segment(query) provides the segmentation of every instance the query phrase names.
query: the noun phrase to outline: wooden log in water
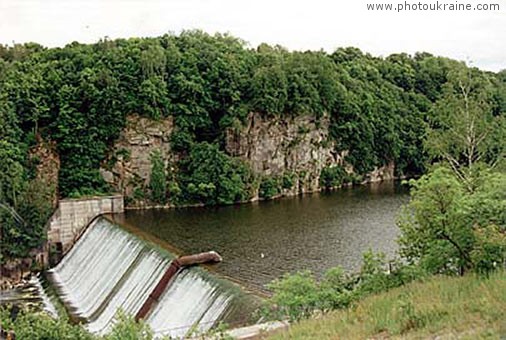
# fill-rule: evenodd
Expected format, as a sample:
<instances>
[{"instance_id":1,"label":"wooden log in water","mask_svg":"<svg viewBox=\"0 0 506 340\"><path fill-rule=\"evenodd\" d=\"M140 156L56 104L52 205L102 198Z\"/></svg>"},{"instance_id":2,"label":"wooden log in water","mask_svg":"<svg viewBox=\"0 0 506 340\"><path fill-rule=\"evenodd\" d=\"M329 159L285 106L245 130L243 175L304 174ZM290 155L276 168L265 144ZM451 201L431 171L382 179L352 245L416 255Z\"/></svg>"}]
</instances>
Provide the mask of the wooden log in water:
<instances>
[{"instance_id":1,"label":"wooden log in water","mask_svg":"<svg viewBox=\"0 0 506 340\"><path fill-rule=\"evenodd\" d=\"M222 258L217 252L213 251L208 251L210 252L205 252L197 254L184 256L180 257L177 259L181 266L189 266L197 264L210 263L214 263L221 262Z\"/></svg>"},{"instance_id":2,"label":"wooden log in water","mask_svg":"<svg viewBox=\"0 0 506 340\"><path fill-rule=\"evenodd\" d=\"M144 319L152 308L154 304L158 303L160 297L167 287L170 282L180 270L183 267L197 264L222 262L222 257L217 252L213 251L207 252L179 257L179 258L172 261L169 267L151 293L148 297L135 317L136 321Z\"/></svg>"}]
</instances>

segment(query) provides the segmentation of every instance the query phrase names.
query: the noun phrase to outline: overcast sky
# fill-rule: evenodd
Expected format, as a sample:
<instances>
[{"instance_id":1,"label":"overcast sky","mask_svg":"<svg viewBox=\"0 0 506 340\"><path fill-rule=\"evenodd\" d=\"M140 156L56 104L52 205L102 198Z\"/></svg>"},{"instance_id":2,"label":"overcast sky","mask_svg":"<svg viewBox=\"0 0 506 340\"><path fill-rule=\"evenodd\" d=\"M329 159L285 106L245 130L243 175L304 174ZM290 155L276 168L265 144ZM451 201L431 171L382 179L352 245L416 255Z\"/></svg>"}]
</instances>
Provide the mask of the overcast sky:
<instances>
[{"instance_id":1,"label":"overcast sky","mask_svg":"<svg viewBox=\"0 0 506 340\"><path fill-rule=\"evenodd\" d=\"M500 11L476 12L377 12L367 11L366 4L371 2L404 3L404 0L335 0L331 1L319 0L257 0L253 1L231 0L0 0L0 43L8 44L34 41L46 46L62 46L73 41L94 42L103 37L116 38L121 37L158 36L170 31L177 33L184 29L201 29L210 33L227 32L245 40L253 47L262 42L282 45L293 50L324 49L330 52L339 47L354 46L377 56L386 56L391 53L425 51L435 54L472 62L475 66L492 71L506 69L506 0L467 0L470 4L495 2L501 6ZM438 0L442 2L455 3L455 0ZM425 4L431 1L421 0ZM466 0L457 0L463 4Z\"/></svg>"}]
</instances>

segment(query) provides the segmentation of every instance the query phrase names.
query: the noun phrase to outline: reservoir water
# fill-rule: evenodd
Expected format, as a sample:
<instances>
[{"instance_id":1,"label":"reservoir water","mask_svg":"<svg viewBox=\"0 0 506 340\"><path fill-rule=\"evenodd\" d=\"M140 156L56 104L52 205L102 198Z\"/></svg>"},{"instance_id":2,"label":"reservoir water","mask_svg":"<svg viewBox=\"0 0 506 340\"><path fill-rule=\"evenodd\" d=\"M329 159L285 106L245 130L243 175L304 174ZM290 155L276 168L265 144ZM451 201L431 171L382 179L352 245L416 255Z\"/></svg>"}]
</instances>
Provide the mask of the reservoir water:
<instances>
[{"instance_id":1,"label":"reservoir water","mask_svg":"<svg viewBox=\"0 0 506 340\"><path fill-rule=\"evenodd\" d=\"M390 256L395 255L398 232L395 222L400 207L409 200L407 188L398 182L382 182L382 183L346 188L333 192L308 195L265 202L221 207L192 208L160 210L128 211L123 216L115 216L131 231L173 246L179 254L188 254L211 250L219 252L225 261L213 267L218 273L231 278L252 289L264 291L266 284L288 272L292 273L301 270L309 270L320 276L326 269L338 265L351 272L360 269L363 252L369 249L383 252Z\"/></svg>"}]
</instances>

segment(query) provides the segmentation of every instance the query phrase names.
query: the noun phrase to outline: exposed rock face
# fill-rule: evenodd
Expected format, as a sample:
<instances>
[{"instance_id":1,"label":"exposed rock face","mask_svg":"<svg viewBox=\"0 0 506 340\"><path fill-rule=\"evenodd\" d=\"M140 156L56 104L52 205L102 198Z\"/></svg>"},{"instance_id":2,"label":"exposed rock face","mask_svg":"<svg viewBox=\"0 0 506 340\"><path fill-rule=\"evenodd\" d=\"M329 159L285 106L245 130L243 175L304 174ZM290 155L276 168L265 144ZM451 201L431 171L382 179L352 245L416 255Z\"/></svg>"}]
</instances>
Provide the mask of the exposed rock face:
<instances>
[{"instance_id":1,"label":"exposed rock face","mask_svg":"<svg viewBox=\"0 0 506 340\"><path fill-rule=\"evenodd\" d=\"M119 138L115 143L113 148L114 152L109 156L109 160L105 162L101 169L101 173L105 181L111 184L119 192L130 198L137 197L137 201L142 201L142 197L145 193L150 180L151 166L151 155L156 150L160 152L167 165L175 156L171 151L170 138L173 128L173 119L170 117L157 121L135 115L131 115L127 119L126 127L122 132Z\"/></svg>"},{"instance_id":2,"label":"exposed rock face","mask_svg":"<svg viewBox=\"0 0 506 340\"><path fill-rule=\"evenodd\" d=\"M304 116L276 118L252 112L247 118L246 123L239 127L227 129L225 139L225 150L229 155L240 158L245 161L259 178L265 177L280 178L287 176L292 179L293 184L282 189L281 195L293 195L320 190L320 176L323 168L341 165L349 172L353 172L352 167L344 162L347 151L335 152L335 142L329 138L329 118L325 116L318 120L311 116ZM146 204L144 197L148 197L151 168L151 155L156 149L160 152L167 168L178 161L177 155L171 150L170 139L174 127L172 117L156 121L134 115L127 117L127 125L114 145L113 152L102 166L101 172L104 179L114 187L116 191L125 195L128 205L141 207ZM365 182L373 182L394 178L394 163L384 167L375 169L365 178ZM259 199L257 194L253 199Z\"/></svg>"},{"instance_id":3,"label":"exposed rock face","mask_svg":"<svg viewBox=\"0 0 506 340\"><path fill-rule=\"evenodd\" d=\"M39 254L34 251L30 254L33 257L21 258L9 260L5 263L0 265L0 290L6 290L14 288L18 284L22 282L24 278L26 278L30 275L32 268L34 265L34 259L38 259Z\"/></svg>"},{"instance_id":4,"label":"exposed rock face","mask_svg":"<svg viewBox=\"0 0 506 340\"><path fill-rule=\"evenodd\" d=\"M59 156L56 150L56 143L44 141L40 136L37 136L37 143L34 147L30 149L29 155L30 161L35 163L36 171L36 180L50 187L47 193L48 194L48 198L51 202L54 209L58 202L58 194L57 190L58 186L58 175L60 167L60 161Z\"/></svg>"},{"instance_id":5,"label":"exposed rock face","mask_svg":"<svg viewBox=\"0 0 506 340\"><path fill-rule=\"evenodd\" d=\"M291 189L286 189L283 194L288 195L319 190L319 179L322 168L330 166L342 165L344 153L335 153L334 141L329 141L328 134L329 121L327 117L323 117L317 122L314 117L306 116L301 116L285 118L279 118L265 117L258 113L251 113L248 117L246 126L240 129L228 129L226 139L226 150L230 155L239 157L246 161L257 175L276 177L287 175L292 175L297 179Z\"/></svg>"},{"instance_id":6,"label":"exposed rock face","mask_svg":"<svg viewBox=\"0 0 506 340\"><path fill-rule=\"evenodd\" d=\"M372 183L379 182L387 180L391 180L395 178L395 163L391 162L385 166L381 167L377 167L366 176L365 183Z\"/></svg>"}]
</instances>

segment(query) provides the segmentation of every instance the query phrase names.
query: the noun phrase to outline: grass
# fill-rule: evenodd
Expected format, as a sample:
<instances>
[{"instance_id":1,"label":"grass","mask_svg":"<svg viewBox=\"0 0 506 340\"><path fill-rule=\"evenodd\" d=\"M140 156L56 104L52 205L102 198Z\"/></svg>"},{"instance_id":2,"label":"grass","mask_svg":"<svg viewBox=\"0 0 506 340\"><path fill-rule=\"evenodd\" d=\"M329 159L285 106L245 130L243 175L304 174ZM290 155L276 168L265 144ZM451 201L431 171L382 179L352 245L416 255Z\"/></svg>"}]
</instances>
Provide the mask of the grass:
<instances>
[{"instance_id":1,"label":"grass","mask_svg":"<svg viewBox=\"0 0 506 340\"><path fill-rule=\"evenodd\" d=\"M432 338L445 339L506 339L506 272L498 272L487 278L470 275L463 277L434 277L424 282L417 282L380 294L368 297L358 302L354 307L334 312L294 324L287 330L273 335L271 339L418 339Z\"/></svg>"}]
</instances>

